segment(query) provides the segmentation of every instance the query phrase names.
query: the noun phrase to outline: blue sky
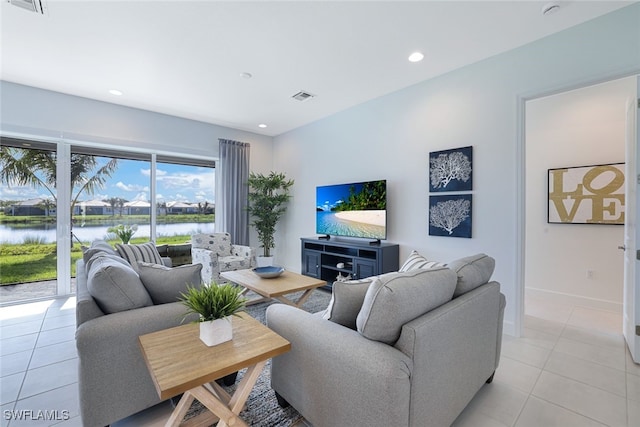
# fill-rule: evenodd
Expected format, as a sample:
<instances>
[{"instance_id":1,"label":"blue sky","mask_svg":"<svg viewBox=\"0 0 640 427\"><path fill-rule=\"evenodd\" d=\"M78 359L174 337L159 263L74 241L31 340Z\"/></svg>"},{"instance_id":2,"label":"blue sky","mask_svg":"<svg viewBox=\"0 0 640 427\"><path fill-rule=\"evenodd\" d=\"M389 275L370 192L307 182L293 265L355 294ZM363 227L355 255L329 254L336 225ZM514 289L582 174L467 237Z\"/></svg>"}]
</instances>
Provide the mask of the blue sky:
<instances>
[{"instance_id":1,"label":"blue sky","mask_svg":"<svg viewBox=\"0 0 640 427\"><path fill-rule=\"evenodd\" d=\"M317 187L316 192L316 198L317 208L327 211L331 210L333 207L347 199L350 193L349 191L352 186L355 186L356 193L362 190L363 183L346 184L336 185Z\"/></svg>"},{"instance_id":2,"label":"blue sky","mask_svg":"<svg viewBox=\"0 0 640 427\"><path fill-rule=\"evenodd\" d=\"M157 163L157 185L156 189L158 202L166 202L177 201L194 203L207 201L214 204L215 173L213 168ZM150 197L150 163L145 161L125 160L120 159L118 163L118 170L108 179L104 188L98 190L92 195L85 194L81 195L80 200L105 199L112 197L119 197L128 201L141 200L148 201ZM48 191L42 188L35 188L28 186L9 186L1 185L0 190L0 200L22 200L40 197L50 197ZM107 160L100 158L100 165L104 165Z\"/></svg>"}]
</instances>

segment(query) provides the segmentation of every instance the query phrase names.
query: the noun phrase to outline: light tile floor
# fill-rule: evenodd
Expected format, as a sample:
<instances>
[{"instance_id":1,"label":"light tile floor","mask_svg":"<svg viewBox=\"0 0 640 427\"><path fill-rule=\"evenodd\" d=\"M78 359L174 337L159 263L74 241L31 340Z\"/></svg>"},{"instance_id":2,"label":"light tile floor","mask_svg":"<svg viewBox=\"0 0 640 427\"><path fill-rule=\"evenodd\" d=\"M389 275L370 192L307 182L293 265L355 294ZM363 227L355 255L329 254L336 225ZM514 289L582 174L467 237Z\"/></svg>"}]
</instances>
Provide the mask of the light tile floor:
<instances>
[{"instance_id":1,"label":"light tile floor","mask_svg":"<svg viewBox=\"0 0 640 427\"><path fill-rule=\"evenodd\" d=\"M504 336L501 361L492 384L484 386L455 422L454 427L527 427L640 426L640 366L633 363L625 348L621 332L621 314L560 303L539 297L527 296L524 337L518 338ZM0 308L0 403L2 411L0 427L39 426L80 426L77 385L77 357L74 340L75 322L75 298L58 299ZM162 426L171 410L170 404L164 403L113 425L116 427L137 426L141 427ZM22 416L22 420L9 420L12 414Z\"/></svg>"}]
</instances>

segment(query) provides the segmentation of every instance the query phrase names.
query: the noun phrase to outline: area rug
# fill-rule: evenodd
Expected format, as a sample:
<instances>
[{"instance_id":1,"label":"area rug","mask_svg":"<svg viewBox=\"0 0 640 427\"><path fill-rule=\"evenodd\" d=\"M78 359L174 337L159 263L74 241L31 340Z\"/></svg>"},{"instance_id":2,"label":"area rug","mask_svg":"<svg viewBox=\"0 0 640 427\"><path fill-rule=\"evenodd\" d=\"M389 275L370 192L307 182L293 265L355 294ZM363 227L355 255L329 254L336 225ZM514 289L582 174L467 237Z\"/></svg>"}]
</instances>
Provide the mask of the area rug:
<instances>
[{"instance_id":1,"label":"area rug","mask_svg":"<svg viewBox=\"0 0 640 427\"><path fill-rule=\"evenodd\" d=\"M245 409L240 413L240 417L252 427L289 427L302 421L302 417L293 407L282 408L278 405L275 394L270 385L271 371L271 361L269 360L257 381L247 401ZM324 310L327 306L331 296L330 292L319 289L313 292L303 306L306 311L313 313ZM246 311L253 317L265 324L265 311L268 306L277 302L265 302L248 306ZM207 409L196 400L192 405L187 414L185 420L195 417ZM228 393L233 394L246 369L239 371L235 385L228 387L224 387ZM299 295L292 294L291 299L296 301Z\"/></svg>"}]
</instances>

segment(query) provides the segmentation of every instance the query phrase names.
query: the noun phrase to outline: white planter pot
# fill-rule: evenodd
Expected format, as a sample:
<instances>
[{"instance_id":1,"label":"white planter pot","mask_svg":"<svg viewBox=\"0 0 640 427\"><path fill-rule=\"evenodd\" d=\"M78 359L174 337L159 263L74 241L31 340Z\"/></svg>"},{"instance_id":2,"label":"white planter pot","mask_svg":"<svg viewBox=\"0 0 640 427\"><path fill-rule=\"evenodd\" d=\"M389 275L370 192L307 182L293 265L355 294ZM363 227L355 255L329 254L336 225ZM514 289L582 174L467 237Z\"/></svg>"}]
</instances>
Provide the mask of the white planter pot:
<instances>
[{"instance_id":1,"label":"white planter pot","mask_svg":"<svg viewBox=\"0 0 640 427\"><path fill-rule=\"evenodd\" d=\"M258 256L256 257L257 263L257 267L265 267L272 266L273 264L274 257L272 256L268 257L264 256Z\"/></svg>"},{"instance_id":2,"label":"white planter pot","mask_svg":"<svg viewBox=\"0 0 640 427\"><path fill-rule=\"evenodd\" d=\"M200 322L200 339L208 346L214 346L231 340L233 335L232 322L232 316L221 319L217 319L212 321Z\"/></svg>"}]
</instances>

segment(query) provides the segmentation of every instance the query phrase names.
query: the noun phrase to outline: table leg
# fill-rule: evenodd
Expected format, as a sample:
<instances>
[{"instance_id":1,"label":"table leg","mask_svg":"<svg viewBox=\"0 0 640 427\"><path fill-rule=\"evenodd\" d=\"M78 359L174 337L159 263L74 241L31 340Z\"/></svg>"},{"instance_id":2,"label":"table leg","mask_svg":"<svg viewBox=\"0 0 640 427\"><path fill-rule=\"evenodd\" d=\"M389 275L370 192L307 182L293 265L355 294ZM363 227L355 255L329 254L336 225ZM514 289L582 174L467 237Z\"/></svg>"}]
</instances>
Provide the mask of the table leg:
<instances>
[{"instance_id":1,"label":"table leg","mask_svg":"<svg viewBox=\"0 0 640 427\"><path fill-rule=\"evenodd\" d=\"M245 305L251 305L264 302L269 301L269 299L258 294L257 295L261 297L259 298L252 298L247 301ZM251 289L245 288L244 289L240 295L246 297L246 295L250 290Z\"/></svg>"},{"instance_id":2,"label":"table leg","mask_svg":"<svg viewBox=\"0 0 640 427\"><path fill-rule=\"evenodd\" d=\"M182 420L188 411L194 399L193 395L189 391L185 392L176 406L170 417L166 422L165 427L175 427L179 426Z\"/></svg>"},{"instance_id":3,"label":"table leg","mask_svg":"<svg viewBox=\"0 0 640 427\"><path fill-rule=\"evenodd\" d=\"M303 307L302 306L310 296L314 289L308 289L303 293L297 301L292 301L287 298L283 296L276 297L277 300L286 304L299 308Z\"/></svg>"},{"instance_id":4,"label":"table leg","mask_svg":"<svg viewBox=\"0 0 640 427\"><path fill-rule=\"evenodd\" d=\"M231 396L215 382L196 387L186 392L176 407L170 418L166 423L166 427L175 427L179 426L181 421L195 398L211 411L219 420L217 427L249 427L238 415L243 409L250 394L267 362L266 360L248 367L233 396ZM199 421L196 425L200 425ZM203 414L197 417L200 418Z\"/></svg>"}]
</instances>

